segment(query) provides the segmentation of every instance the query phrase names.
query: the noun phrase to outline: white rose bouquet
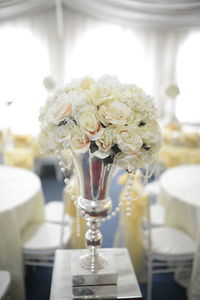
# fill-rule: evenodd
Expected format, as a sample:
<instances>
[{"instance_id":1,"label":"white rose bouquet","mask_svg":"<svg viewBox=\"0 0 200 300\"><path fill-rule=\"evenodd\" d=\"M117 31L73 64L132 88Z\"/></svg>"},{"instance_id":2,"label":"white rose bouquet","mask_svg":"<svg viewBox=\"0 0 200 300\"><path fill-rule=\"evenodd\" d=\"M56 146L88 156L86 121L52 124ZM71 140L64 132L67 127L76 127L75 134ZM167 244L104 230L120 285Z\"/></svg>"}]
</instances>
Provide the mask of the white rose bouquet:
<instances>
[{"instance_id":1,"label":"white rose bouquet","mask_svg":"<svg viewBox=\"0 0 200 300\"><path fill-rule=\"evenodd\" d=\"M89 150L91 154L103 159L105 164L112 163L116 163L130 172L135 172L138 168L145 167L147 163L154 161L156 157L161 144L161 137L159 125L157 119L157 112L152 98L144 93L142 89L135 85L122 84L114 77L104 76L96 81L90 77L85 77L79 80L75 80L71 82L62 89L56 92L55 95L47 99L45 105L41 110L39 119L41 123L40 143L45 152L52 152L69 148L75 153L83 153Z\"/></svg>"}]
</instances>

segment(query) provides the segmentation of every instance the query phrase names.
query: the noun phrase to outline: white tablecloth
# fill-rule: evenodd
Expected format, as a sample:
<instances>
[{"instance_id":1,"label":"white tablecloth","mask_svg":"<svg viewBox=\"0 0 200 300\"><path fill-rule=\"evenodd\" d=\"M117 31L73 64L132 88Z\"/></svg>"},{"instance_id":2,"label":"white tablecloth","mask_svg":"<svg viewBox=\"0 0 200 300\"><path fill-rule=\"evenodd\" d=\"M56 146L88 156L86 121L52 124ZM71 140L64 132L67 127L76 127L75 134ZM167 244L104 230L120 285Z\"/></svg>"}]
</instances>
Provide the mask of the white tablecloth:
<instances>
[{"instance_id":1,"label":"white tablecloth","mask_svg":"<svg viewBox=\"0 0 200 300\"><path fill-rule=\"evenodd\" d=\"M21 300L25 299L24 284L24 271L21 248L21 233L25 226L31 223L40 222L44 221L43 197L40 180L38 176L32 172L27 170L5 166L0 165L0 269L7 269L11 274L11 300Z\"/></svg>"},{"instance_id":2,"label":"white tablecloth","mask_svg":"<svg viewBox=\"0 0 200 300\"><path fill-rule=\"evenodd\" d=\"M188 233L191 237L197 241L197 250L195 256L192 273L192 279L189 285L188 290L190 300L195 300L200 299L200 163L195 165L185 165L173 168L170 169L163 173L160 180L160 192L161 200L164 204L166 209L166 224L172 226L176 227Z\"/></svg>"}]
</instances>

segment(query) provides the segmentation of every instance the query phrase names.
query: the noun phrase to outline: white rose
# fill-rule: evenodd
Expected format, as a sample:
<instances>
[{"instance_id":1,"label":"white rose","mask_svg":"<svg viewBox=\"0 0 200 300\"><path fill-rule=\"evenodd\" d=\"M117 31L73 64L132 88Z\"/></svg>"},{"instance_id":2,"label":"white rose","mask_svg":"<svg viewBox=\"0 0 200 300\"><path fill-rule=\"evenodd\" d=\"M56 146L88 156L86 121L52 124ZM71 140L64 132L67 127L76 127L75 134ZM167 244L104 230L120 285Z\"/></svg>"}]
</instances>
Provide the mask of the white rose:
<instances>
[{"instance_id":1,"label":"white rose","mask_svg":"<svg viewBox=\"0 0 200 300\"><path fill-rule=\"evenodd\" d=\"M50 115L49 117L53 119L55 123L58 123L65 118L66 118L71 115L72 111L72 104L69 95L62 93L64 94L60 94L56 101L54 102L52 106L51 106L49 111Z\"/></svg>"},{"instance_id":2,"label":"white rose","mask_svg":"<svg viewBox=\"0 0 200 300\"><path fill-rule=\"evenodd\" d=\"M83 107L82 108L80 113L78 117L78 122L80 127L83 132L89 136L91 140L95 140L101 136L103 132L103 130L102 126L99 121L98 115L98 111L96 107L88 104Z\"/></svg>"},{"instance_id":3,"label":"white rose","mask_svg":"<svg viewBox=\"0 0 200 300\"><path fill-rule=\"evenodd\" d=\"M99 150L98 150L94 152L94 156L99 157L97 158L103 159L107 158L111 153L111 151L107 151L107 152Z\"/></svg>"},{"instance_id":4,"label":"white rose","mask_svg":"<svg viewBox=\"0 0 200 300\"><path fill-rule=\"evenodd\" d=\"M81 80L80 84L80 88L85 90L86 89L87 91L94 82L94 79L89 76L86 76Z\"/></svg>"},{"instance_id":5,"label":"white rose","mask_svg":"<svg viewBox=\"0 0 200 300\"><path fill-rule=\"evenodd\" d=\"M124 125L129 123L132 121L133 117L132 111L130 107L129 107L124 103L116 102L113 102L105 104L99 107L99 117L102 123L106 125L112 124L119 125Z\"/></svg>"},{"instance_id":6,"label":"white rose","mask_svg":"<svg viewBox=\"0 0 200 300\"><path fill-rule=\"evenodd\" d=\"M132 125L127 125L129 126L119 126L116 130L116 134L117 134L116 138L119 149L123 152L129 154L133 154L139 152L143 144L143 142L139 134L138 128Z\"/></svg>"},{"instance_id":7,"label":"white rose","mask_svg":"<svg viewBox=\"0 0 200 300\"><path fill-rule=\"evenodd\" d=\"M158 122L155 120L144 119L142 122L143 124L143 126L139 126L139 132L141 137L146 144L153 143L157 143L160 145L162 139L161 137L160 128Z\"/></svg>"},{"instance_id":8,"label":"white rose","mask_svg":"<svg viewBox=\"0 0 200 300\"><path fill-rule=\"evenodd\" d=\"M87 101L88 95L86 91L82 90L73 90L68 92L68 96L72 104L73 113L75 110L79 111L80 107L85 106L83 105L87 105L88 102Z\"/></svg>"},{"instance_id":9,"label":"white rose","mask_svg":"<svg viewBox=\"0 0 200 300\"><path fill-rule=\"evenodd\" d=\"M90 86L89 93L89 103L93 104L94 105L99 106L103 104L114 100L114 95L113 95L111 90L110 87L101 85L94 84Z\"/></svg>"},{"instance_id":10,"label":"white rose","mask_svg":"<svg viewBox=\"0 0 200 300\"><path fill-rule=\"evenodd\" d=\"M111 126L108 127L104 129L103 128L103 133L101 137L96 142L96 143L99 148L99 150L103 151L104 152L108 152L114 144L114 128Z\"/></svg>"},{"instance_id":11,"label":"white rose","mask_svg":"<svg viewBox=\"0 0 200 300\"><path fill-rule=\"evenodd\" d=\"M126 84L128 85L124 85L125 90L129 91L131 94L136 94L134 95L140 94L144 94L144 91L139 86L132 84Z\"/></svg>"},{"instance_id":12,"label":"white rose","mask_svg":"<svg viewBox=\"0 0 200 300\"><path fill-rule=\"evenodd\" d=\"M59 144L66 145L69 140L70 136L70 129L66 126L56 126L52 132L51 130L50 137L50 138L54 140L55 142Z\"/></svg>"},{"instance_id":13,"label":"white rose","mask_svg":"<svg viewBox=\"0 0 200 300\"><path fill-rule=\"evenodd\" d=\"M130 172L131 172L135 173L139 168L143 167L143 164L140 158L140 155L138 154L128 155L123 153L119 153L117 157L117 163L122 169L126 169Z\"/></svg>"},{"instance_id":14,"label":"white rose","mask_svg":"<svg viewBox=\"0 0 200 300\"><path fill-rule=\"evenodd\" d=\"M81 89L85 90L89 89L90 86L94 83L94 79L89 76L86 76L80 79L72 79L65 87L65 91L68 92L74 90L74 91L77 90L81 90Z\"/></svg>"},{"instance_id":15,"label":"white rose","mask_svg":"<svg viewBox=\"0 0 200 300\"><path fill-rule=\"evenodd\" d=\"M73 151L77 153L83 153L87 151L90 145L90 141L88 137L84 134L78 126L75 126L71 131L70 145L72 150Z\"/></svg>"}]
</instances>

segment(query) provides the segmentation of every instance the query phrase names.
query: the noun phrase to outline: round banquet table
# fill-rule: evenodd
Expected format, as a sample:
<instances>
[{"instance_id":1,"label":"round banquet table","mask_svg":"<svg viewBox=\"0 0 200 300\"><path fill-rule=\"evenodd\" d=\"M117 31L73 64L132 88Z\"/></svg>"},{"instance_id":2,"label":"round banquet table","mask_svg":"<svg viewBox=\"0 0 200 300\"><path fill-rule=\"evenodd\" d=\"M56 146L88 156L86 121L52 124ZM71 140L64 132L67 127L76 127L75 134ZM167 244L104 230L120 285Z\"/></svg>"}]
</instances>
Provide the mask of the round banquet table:
<instances>
[{"instance_id":1,"label":"round banquet table","mask_svg":"<svg viewBox=\"0 0 200 300\"><path fill-rule=\"evenodd\" d=\"M188 287L188 295L190 300L195 300L200 299L200 164L196 164L192 165L184 165L169 169L162 174L160 180L160 199L164 205L166 210L165 216L167 225L179 228L189 234L197 243L197 249L195 254L191 280Z\"/></svg>"},{"instance_id":2,"label":"round banquet table","mask_svg":"<svg viewBox=\"0 0 200 300\"><path fill-rule=\"evenodd\" d=\"M40 178L37 175L30 171L23 169L0 165L0 269L4 269L9 271L11 275L11 300L21 300L25 299L24 285L23 262L21 247L21 233L28 224L40 222L44 221L44 204Z\"/></svg>"}]
</instances>

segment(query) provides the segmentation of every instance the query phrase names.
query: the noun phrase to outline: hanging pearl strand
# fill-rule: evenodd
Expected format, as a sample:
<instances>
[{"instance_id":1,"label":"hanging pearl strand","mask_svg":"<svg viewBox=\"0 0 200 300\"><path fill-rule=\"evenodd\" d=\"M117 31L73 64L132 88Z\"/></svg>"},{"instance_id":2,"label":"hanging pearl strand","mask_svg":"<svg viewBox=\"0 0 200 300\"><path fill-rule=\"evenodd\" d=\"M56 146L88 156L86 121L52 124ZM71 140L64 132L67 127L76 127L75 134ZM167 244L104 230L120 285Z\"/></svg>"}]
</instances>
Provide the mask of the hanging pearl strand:
<instances>
[{"instance_id":1,"label":"hanging pearl strand","mask_svg":"<svg viewBox=\"0 0 200 300\"><path fill-rule=\"evenodd\" d=\"M131 209L133 197L132 196L132 192L134 181L134 175L131 171L131 173L128 173L128 176L125 188L124 200L126 205L126 216L129 217L131 216Z\"/></svg>"}]
</instances>

